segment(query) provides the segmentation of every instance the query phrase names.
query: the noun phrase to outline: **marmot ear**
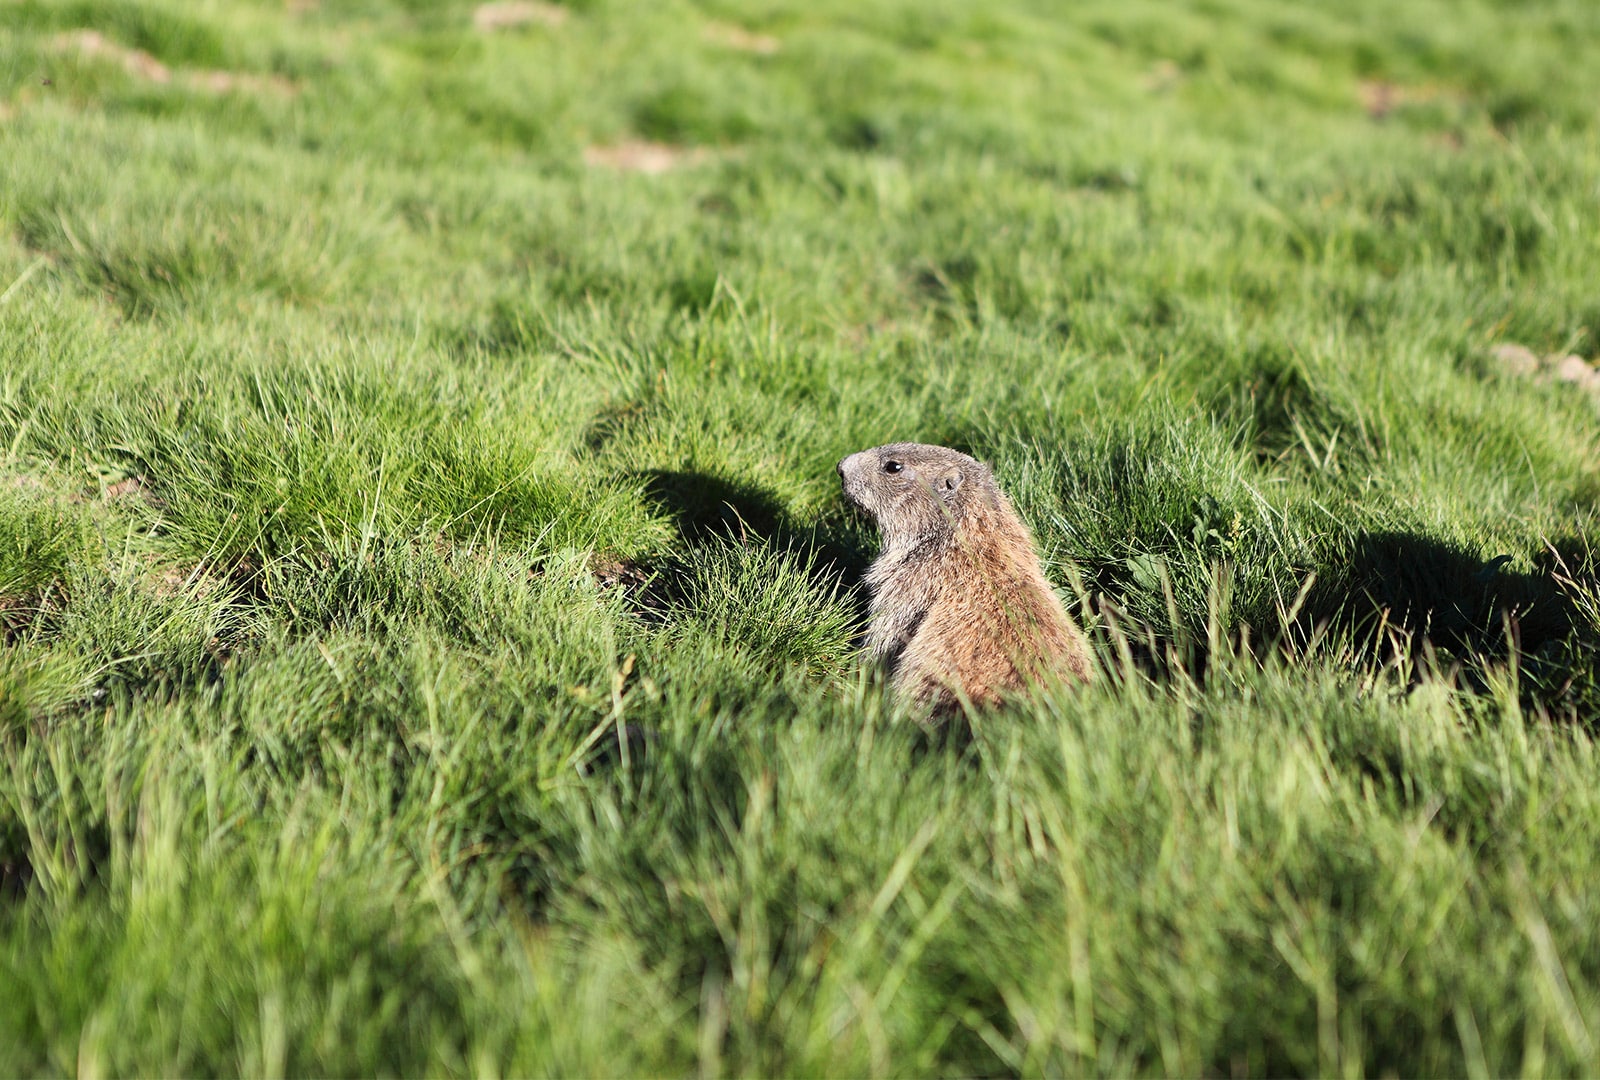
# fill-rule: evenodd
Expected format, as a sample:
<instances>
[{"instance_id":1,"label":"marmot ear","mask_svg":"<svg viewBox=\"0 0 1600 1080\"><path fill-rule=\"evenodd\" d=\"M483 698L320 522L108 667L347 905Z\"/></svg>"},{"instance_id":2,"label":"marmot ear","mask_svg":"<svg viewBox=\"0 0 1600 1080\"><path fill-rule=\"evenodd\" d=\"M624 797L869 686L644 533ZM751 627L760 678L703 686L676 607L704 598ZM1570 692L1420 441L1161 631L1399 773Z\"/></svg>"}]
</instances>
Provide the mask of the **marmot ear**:
<instances>
[{"instance_id":1,"label":"marmot ear","mask_svg":"<svg viewBox=\"0 0 1600 1080\"><path fill-rule=\"evenodd\" d=\"M951 501L963 482L964 476L959 466L952 466L943 473L938 480L936 489L941 498L947 502Z\"/></svg>"}]
</instances>

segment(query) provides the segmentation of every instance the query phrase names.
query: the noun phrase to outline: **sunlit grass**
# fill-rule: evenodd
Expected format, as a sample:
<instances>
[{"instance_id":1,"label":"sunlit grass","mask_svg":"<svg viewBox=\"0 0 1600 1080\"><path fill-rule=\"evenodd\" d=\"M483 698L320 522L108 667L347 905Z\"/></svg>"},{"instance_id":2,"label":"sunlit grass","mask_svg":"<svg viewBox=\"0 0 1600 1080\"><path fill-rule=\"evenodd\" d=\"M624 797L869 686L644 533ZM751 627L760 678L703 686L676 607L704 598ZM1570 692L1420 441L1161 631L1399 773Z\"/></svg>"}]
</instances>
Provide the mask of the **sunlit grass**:
<instances>
[{"instance_id":1,"label":"sunlit grass","mask_svg":"<svg viewBox=\"0 0 1600 1080\"><path fill-rule=\"evenodd\" d=\"M1508 368L1494 346L1597 357L1600 10L1578 0L1394 4L717 3L509 5L500 30L476 29L473 3L0 2L0 1066L15 1073L1592 1074L1600 1063L1600 761L1595 754L1600 401L1576 386ZM875 539L837 496L836 459L899 438L953 444L991 463L1096 647L1107 678L930 733L900 714L854 648Z\"/></svg>"}]
</instances>

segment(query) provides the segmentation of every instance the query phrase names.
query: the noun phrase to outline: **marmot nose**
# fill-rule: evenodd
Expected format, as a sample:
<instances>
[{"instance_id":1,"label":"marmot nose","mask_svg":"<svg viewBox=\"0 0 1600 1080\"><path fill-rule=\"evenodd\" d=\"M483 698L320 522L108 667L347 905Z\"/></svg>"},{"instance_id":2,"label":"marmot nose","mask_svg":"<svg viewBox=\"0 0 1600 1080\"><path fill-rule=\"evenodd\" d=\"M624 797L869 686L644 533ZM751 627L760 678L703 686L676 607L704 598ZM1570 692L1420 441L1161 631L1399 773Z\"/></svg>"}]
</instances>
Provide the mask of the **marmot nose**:
<instances>
[{"instance_id":1,"label":"marmot nose","mask_svg":"<svg viewBox=\"0 0 1600 1080\"><path fill-rule=\"evenodd\" d=\"M844 467L845 459L841 458L836 465L836 471L842 480L844 476Z\"/></svg>"}]
</instances>

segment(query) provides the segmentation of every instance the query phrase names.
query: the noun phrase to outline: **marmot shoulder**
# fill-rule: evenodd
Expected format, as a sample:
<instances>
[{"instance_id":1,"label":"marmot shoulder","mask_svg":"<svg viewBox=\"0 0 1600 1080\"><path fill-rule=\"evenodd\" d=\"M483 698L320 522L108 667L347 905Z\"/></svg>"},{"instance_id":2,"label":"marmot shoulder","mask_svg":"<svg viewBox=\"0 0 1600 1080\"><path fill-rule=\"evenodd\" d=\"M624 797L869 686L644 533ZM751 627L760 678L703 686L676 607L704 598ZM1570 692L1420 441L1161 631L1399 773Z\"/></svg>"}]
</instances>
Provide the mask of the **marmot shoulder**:
<instances>
[{"instance_id":1,"label":"marmot shoulder","mask_svg":"<svg viewBox=\"0 0 1600 1080\"><path fill-rule=\"evenodd\" d=\"M846 498L876 521L882 540L882 551L864 578L871 595L866 643L871 653L890 668L894 691L930 706L935 715L953 712L962 698L975 704L993 704L1027 684L1051 677L1078 682L1091 681L1093 668L1088 644L1044 576L1029 531L995 483L990 468L969 456L945 447L913 443L895 443L851 454L837 464Z\"/></svg>"}]
</instances>

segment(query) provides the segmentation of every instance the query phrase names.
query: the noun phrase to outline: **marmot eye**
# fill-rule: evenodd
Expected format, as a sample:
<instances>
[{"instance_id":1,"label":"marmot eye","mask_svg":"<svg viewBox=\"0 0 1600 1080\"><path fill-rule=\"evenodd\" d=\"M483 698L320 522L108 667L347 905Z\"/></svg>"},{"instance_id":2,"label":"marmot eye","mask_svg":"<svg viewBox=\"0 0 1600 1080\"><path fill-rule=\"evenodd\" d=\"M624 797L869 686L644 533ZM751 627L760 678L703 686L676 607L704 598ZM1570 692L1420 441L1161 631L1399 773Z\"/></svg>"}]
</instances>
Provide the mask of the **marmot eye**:
<instances>
[{"instance_id":1,"label":"marmot eye","mask_svg":"<svg viewBox=\"0 0 1600 1080\"><path fill-rule=\"evenodd\" d=\"M884 464L884 472L894 474L900 473L904 467L902 463L894 460L890 460Z\"/></svg>"}]
</instances>

